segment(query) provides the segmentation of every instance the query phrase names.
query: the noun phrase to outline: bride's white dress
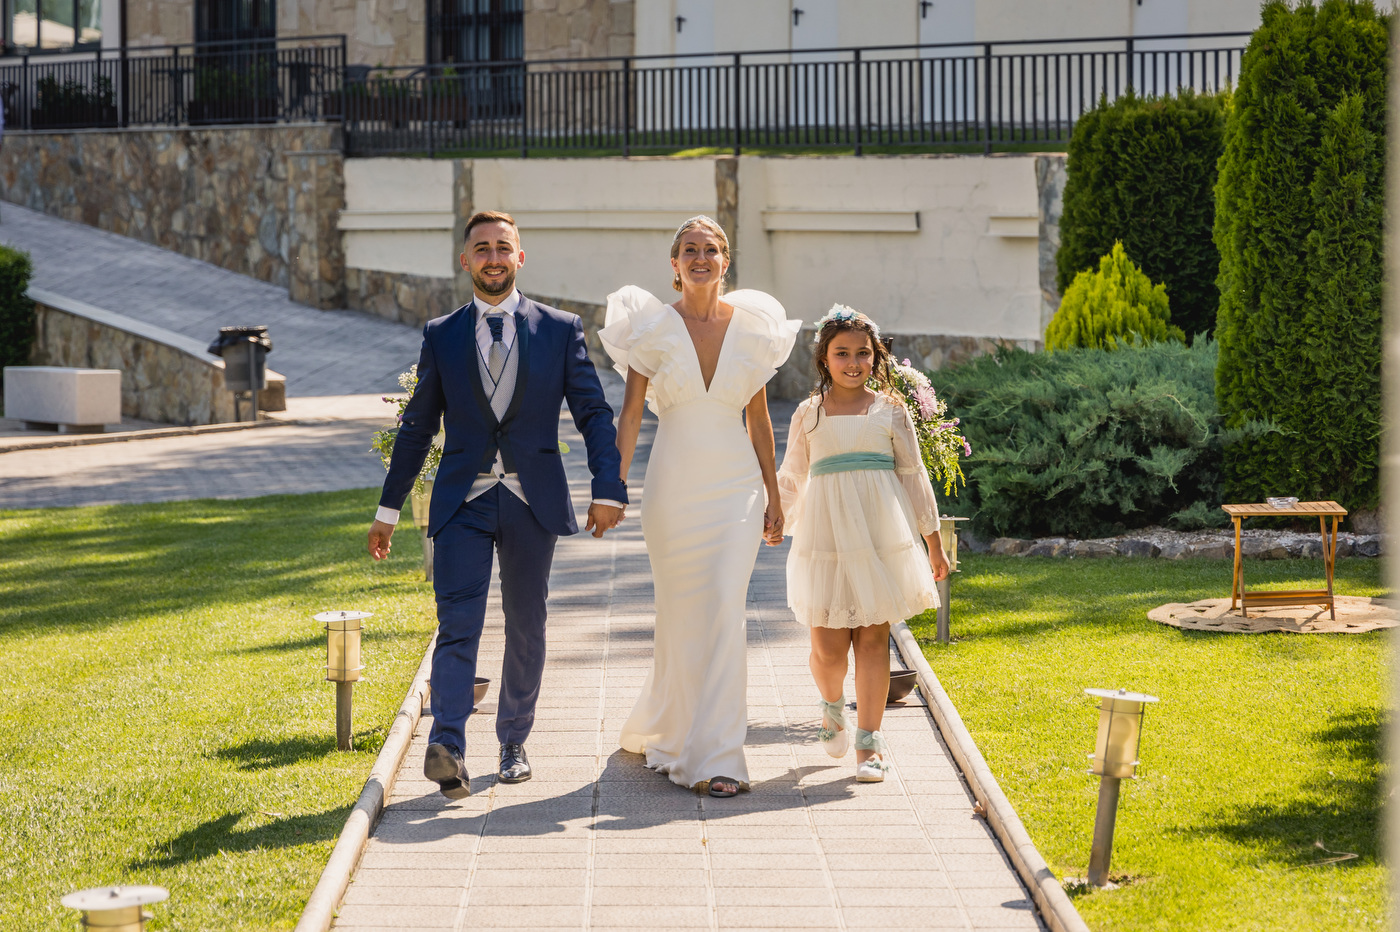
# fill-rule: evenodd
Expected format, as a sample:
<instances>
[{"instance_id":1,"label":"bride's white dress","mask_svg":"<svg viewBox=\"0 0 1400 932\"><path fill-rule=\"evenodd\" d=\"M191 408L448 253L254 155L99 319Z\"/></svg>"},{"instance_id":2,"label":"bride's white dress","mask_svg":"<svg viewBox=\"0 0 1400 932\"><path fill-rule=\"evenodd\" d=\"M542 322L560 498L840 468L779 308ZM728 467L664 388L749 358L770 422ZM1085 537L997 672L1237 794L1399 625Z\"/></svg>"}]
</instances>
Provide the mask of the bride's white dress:
<instances>
[{"instance_id":1,"label":"bride's white dress","mask_svg":"<svg viewBox=\"0 0 1400 932\"><path fill-rule=\"evenodd\" d=\"M628 286L609 296L605 328L598 333L605 348L624 377L629 367L650 379L647 402L659 418L645 479L642 524L654 579L656 616L653 666L619 740L625 750L646 755L647 764L687 788L721 775L749 783L743 747L747 731L746 594L762 535L765 498L759 464L740 416L744 407L789 356L801 321L788 321L781 305L769 295L746 289L722 297L734 310L708 391L705 386L692 340L680 314L641 288Z\"/></svg>"}]
</instances>

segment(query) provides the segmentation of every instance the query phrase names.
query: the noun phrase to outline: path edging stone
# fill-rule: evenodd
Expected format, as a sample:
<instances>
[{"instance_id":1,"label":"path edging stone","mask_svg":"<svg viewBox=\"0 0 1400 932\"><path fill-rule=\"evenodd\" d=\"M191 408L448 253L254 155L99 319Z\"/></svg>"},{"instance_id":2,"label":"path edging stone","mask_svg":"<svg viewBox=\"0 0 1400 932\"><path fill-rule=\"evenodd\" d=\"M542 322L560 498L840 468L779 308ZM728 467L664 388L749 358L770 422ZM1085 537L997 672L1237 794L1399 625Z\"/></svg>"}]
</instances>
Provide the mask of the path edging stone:
<instances>
[{"instance_id":1,"label":"path edging stone","mask_svg":"<svg viewBox=\"0 0 1400 932\"><path fill-rule=\"evenodd\" d=\"M293 932L328 932L375 825L393 788L399 769L412 743L426 697L436 634L427 645L423 658L361 793Z\"/></svg>"},{"instance_id":2,"label":"path edging stone","mask_svg":"<svg viewBox=\"0 0 1400 932\"><path fill-rule=\"evenodd\" d=\"M907 667L916 671L919 684L940 731L977 800L981 802L987 820L1008 854L1014 867L1030 891L1043 919L1052 932L1089 932L1088 928L1059 882L1038 851L1011 804L1001 789L906 623L891 625L891 632Z\"/></svg>"}]
</instances>

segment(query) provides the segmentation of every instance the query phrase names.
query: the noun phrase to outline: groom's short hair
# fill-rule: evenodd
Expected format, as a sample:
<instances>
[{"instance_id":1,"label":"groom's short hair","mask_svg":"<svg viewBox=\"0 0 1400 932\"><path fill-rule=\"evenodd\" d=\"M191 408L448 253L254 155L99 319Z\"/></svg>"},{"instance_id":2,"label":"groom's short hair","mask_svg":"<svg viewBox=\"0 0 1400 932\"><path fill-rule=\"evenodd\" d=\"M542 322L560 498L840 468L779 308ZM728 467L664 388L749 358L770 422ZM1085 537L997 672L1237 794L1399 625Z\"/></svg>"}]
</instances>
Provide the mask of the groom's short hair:
<instances>
[{"instance_id":1,"label":"groom's short hair","mask_svg":"<svg viewBox=\"0 0 1400 932\"><path fill-rule=\"evenodd\" d=\"M498 222L503 223L514 229L518 240L519 236L518 226L511 215L502 211L486 210L474 213L467 221L464 232L464 242L469 242L472 229L478 224Z\"/></svg>"}]
</instances>

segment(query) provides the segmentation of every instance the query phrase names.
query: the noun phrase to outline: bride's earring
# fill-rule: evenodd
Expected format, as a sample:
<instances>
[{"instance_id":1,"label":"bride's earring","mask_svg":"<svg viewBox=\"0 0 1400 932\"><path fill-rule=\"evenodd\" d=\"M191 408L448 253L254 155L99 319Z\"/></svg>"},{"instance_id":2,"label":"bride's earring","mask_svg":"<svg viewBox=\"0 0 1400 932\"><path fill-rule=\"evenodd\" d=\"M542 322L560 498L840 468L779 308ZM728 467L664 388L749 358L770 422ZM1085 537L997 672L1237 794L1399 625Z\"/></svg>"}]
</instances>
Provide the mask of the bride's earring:
<instances>
[{"instance_id":1,"label":"bride's earring","mask_svg":"<svg viewBox=\"0 0 1400 932\"><path fill-rule=\"evenodd\" d=\"M677 271L673 280L672 285L673 289L678 292L683 291L681 277Z\"/></svg>"}]
</instances>

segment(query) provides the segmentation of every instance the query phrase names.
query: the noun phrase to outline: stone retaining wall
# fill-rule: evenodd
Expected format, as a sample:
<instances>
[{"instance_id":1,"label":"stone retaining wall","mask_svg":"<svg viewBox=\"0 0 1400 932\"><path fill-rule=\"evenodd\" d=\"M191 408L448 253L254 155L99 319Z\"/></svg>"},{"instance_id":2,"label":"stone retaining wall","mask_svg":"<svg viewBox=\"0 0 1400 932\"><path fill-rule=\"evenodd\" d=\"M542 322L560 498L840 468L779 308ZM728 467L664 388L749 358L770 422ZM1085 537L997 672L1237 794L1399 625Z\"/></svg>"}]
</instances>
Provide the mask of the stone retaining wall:
<instances>
[{"instance_id":1,"label":"stone retaining wall","mask_svg":"<svg viewBox=\"0 0 1400 932\"><path fill-rule=\"evenodd\" d=\"M368 312L389 320L421 327L428 321L447 314L459 307L453 295L454 279L348 267L345 270L345 296L347 308Z\"/></svg>"},{"instance_id":2,"label":"stone retaining wall","mask_svg":"<svg viewBox=\"0 0 1400 932\"><path fill-rule=\"evenodd\" d=\"M233 394L224 387L224 361L207 353L198 341L80 302L31 287L29 295L35 301L37 337L29 358L32 365L117 369L122 371L122 416L184 426L234 422ZM267 390L259 394L260 410L285 411L285 378L269 370Z\"/></svg>"},{"instance_id":3,"label":"stone retaining wall","mask_svg":"<svg viewBox=\"0 0 1400 932\"><path fill-rule=\"evenodd\" d=\"M335 219L343 203L340 126L331 124L287 124L271 126L6 132L0 152L0 197L26 207L150 243L291 289L294 298L323 307L339 306L344 274ZM288 158L298 152L307 155L291 165ZM301 257L301 268L294 277L293 264Z\"/></svg>"},{"instance_id":4,"label":"stone retaining wall","mask_svg":"<svg viewBox=\"0 0 1400 932\"><path fill-rule=\"evenodd\" d=\"M1091 558L1118 556L1170 559L1204 558L1209 559L1234 559L1233 532L1174 532L1156 528L1114 538L1081 540L1060 537L1037 539L998 538L988 545L965 533L959 535L959 546L973 552L989 552L1000 555L1042 557ZM1241 551L1244 557L1257 559L1320 558L1322 554L1321 534L1247 529L1241 536ZM1388 542L1383 535L1339 532L1337 538L1337 557L1379 557L1387 550Z\"/></svg>"}]
</instances>

